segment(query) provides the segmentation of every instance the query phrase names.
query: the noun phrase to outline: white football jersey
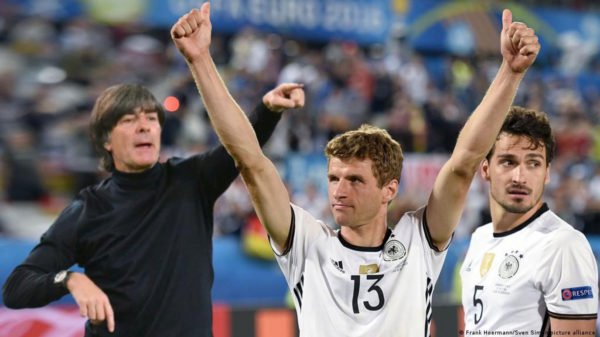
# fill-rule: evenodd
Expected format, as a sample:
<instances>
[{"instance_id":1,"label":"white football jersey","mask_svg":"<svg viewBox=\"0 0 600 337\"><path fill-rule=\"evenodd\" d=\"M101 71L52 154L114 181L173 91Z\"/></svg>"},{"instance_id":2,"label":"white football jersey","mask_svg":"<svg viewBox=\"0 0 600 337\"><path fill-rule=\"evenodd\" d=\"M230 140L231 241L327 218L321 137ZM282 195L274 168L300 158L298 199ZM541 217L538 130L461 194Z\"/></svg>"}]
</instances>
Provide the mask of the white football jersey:
<instances>
[{"instance_id":1,"label":"white football jersey","mask_svg":"<svg viewBox=\"0 0 600 337\"><path fill-rule=\"evenodd\" d=\"M542 336L542 333L551 329L549 317L568 319L595 319L598 308L598 274L596 261L589 244L584 235L561 219L544 204L529 220L507 232L495 234L491 223L479 228L473 233L468 251L460 271L462 282L462 300L465 316L465 335L487 335L491 332L505 336Z\"/></svg>"},{"instance_id":2,"label":"white football jersey","mask_svg":"<svg viewBox=\"0 0 600 337\"><path fill-rule=\"evenodd\" d=\"M294 297L301 336L313 337L324 336L406 337L429 336L429 325L431 318L432 293L446 254L435 250L428 239L429 233L424 220L425 206L414 212L405 213L393 231L389 229L381 247L356 247L344 240L339 231L332 229L296 205L292 205L293 215L291 245L288 251L281 253L274 248L279 265L283 272Z\"/></svg>"}]
</instances>

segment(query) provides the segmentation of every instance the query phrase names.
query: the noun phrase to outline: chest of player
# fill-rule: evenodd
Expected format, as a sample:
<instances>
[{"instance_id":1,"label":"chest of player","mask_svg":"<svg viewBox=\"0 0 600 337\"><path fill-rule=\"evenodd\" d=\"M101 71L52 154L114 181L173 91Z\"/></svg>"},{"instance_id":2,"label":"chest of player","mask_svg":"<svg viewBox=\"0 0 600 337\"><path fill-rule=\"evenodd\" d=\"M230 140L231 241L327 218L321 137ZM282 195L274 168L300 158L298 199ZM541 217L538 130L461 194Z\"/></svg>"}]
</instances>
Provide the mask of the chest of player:
<instances>
[{"instance_id":1,"label":"chest of player","mask_svg":"<svg viewBox=\"0 0 600 337\"><path fill-rule=\"evenodd\" d=\"M526 232L521 235L508 238L492 238L486 241L475 242L469 251L461 269L463 295L463 304L467 322L478 324L487 322L494 317L492 308L501 308L505 311L514 307L514 303L521 303L520 313L537 313L539 304L542 299L540 280L537 272L540 267L539 263L545 253L542 248L544 245L537 240L526 235ZM520 314L516 312L511 315L515 318Z\"/></svg>"},{"instance_id":2,"label":"chest of player","mask_svg":"<svg viewBox=\"0 0 600 337\"><path fill-rule=\"evenodd\" d=\"M314 302L323 305L335 305L347 316L359 321L367 321L391 311L397 314L408 309L407 303L424 302L428 276L424 265L422 248L408 240L396 236L388 240L381 250L375 251L370 251L351 249L341 244L338 239L332 240L314 250L312 256L308 258L304 278L304 296L307 303ZM332 303L323 303L330 300Z\"/></svg>"}]
</instances>

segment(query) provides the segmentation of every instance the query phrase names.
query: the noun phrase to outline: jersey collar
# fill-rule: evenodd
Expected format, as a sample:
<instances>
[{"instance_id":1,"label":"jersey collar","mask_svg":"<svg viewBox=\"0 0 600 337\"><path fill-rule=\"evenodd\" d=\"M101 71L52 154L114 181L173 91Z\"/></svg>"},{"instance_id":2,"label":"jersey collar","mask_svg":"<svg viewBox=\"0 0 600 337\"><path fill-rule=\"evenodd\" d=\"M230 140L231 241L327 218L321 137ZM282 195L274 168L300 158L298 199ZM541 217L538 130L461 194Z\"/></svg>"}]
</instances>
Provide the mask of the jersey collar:
<instances>
[{"instance_id":1,"label":"jersey collar","mask_svg":"<svg viewBox=\"0 0 600 337\"><path fill-rule=\"evenodd\" d=\"M357 246L350 243L346 241L343 237L341 233L341 229L338 233L338 238L343 246L350 249L360 251L374 252L381 251L391 234L392 233L390 228L387 228L386 233L382 242L379 246L373 247L367 247Z\"/></svg>"},{"instance_id":2,"label":"jersey collar","mask_svg":"<svg viewBox=\"0 0 600 337\"><path fill-rule=\"evenodd\" d=\"M544 213L549 210L549 208L546 203L543 203L539 210L536 212L528 219L524 222L518 226L510 230L503 232L498 233L494 232L492 237L504 237L517 232L524 228L535 220Z\"/></svg>"}]
</instances>

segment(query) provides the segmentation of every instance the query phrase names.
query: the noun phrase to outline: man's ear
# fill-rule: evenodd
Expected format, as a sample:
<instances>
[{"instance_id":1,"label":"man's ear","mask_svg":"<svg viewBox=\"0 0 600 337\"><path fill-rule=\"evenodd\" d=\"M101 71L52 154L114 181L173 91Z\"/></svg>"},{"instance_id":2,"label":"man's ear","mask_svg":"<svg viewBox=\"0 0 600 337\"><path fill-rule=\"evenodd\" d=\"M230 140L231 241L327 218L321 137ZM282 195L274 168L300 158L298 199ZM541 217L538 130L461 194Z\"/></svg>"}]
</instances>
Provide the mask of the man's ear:
<instances>
[{"instance_id":1,"label":"man's ear","mask_svg":"<svg viewBox=\"0 0 600 337\"><path fill-rule=\"evenodd\" d=\"M394 199L398 192L399 185L398 180L394 179L393 179L384 186L385 192L384 199L385 197L385 203L389 203L390 201Z\"/></svg>"},{"instance_id":2,"label":"man's ear","mask_svg":"<svg viewBox=\"0 0 600 337\"><path fill-rule=\"evenodd\" d=\"M482 164L481 171L481 175L484 180L489 181L490 181L489 174L489 161L486 159L484 159Z\"/></svg>"},{"instance_id":3,"label":"man's ear","mask_svg":"<svg viewBox=\"0 0 600 337\"><path fill-rule=\"evenodd\" d=\"M110 136L109 134L106 140L103 145L104 148L109 152L113 151L112 150L112 146L110 142Z\"/></svg>"}]
</instances>

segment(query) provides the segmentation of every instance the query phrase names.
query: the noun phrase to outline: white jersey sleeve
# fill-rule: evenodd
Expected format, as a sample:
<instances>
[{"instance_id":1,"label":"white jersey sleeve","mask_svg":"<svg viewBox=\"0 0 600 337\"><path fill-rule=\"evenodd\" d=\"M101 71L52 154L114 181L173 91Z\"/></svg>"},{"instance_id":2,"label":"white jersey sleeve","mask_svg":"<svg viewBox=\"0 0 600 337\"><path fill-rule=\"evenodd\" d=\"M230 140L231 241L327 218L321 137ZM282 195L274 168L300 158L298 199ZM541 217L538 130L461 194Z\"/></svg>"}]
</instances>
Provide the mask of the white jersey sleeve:
<instances>
[{"instance_id":1,"label":"white jersey sleeve","mask_svg":"<svg viewBox=\"0 0 600 337\"><path fill-rule=\"evenodd\" d=\"M426 219L426 206L422 206L413 213L407 213L414 219L413 221L418 227L419 236L423 246L425 260L427 264L427 268L430 272L433 279L433 283L436 283L445 259L447 250L451 243L448 243L444 250L439 250L433 243ZM410 220L407 216L405 220ZM402 223L402 218L400 224Z\"/></svg>"},{"instance_id":2,"label":"white jersey sleeve","mask_svg":"<svg viewBox=\"0 0 600 337\"><path fill-rule=\"evenodd\" d=\"M536 279L541 288L547 307L550 316L556 318L573 318L573 316L595 316L598 309L598 273L596 261L589 244L582 233L572 230L562 230L557 232L553 239L549 241L545 250L547 252L556 252L552 254L545 254L540 262L540 267L536 275Z\"/></svg>"},{"instance_id":3,"label":"white jersey sleeve","mask_svg":"<svg viewBox=\"0 0 600 337\"><path fill-rule=\"evenodd\" d=\"M302 276L305 268L306 258L308 252L311 246L317 243L319 237L335 236L335 232L320 220L316 220L312 215L305 210L294 204L291 204L292 210L292 221L290 230L291 240L288 238L289 244L288 251L280 252L275 246L271 239L270 242L271 246L277 257L277 261L291 289L301 289ZM299 300L300 294L296 294L295 301ZM297 307L301 303L296 303Z\"/></svg>"}]
</instances>

